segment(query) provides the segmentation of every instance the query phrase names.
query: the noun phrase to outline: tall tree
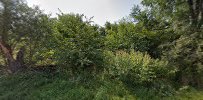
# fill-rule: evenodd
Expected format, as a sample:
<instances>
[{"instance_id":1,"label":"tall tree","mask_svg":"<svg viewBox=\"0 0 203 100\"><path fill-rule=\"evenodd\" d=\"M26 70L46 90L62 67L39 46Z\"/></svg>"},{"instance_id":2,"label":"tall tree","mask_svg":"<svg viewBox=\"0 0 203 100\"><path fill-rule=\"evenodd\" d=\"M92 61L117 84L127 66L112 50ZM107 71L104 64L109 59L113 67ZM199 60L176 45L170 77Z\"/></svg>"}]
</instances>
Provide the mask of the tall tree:
<instances>
[{"instance_id":1,"label":"tall tree","mask_svg":"<svg viewBox=\"0 0 203 100\"><path fill-rule=\"evenodd\" d=\"M187 85L199 86L203 81L201 76L203 72L202 70L203 68L202 66L203 64L201 59L203 58L202 53L203 49L202 46L203 38L202 40L203 12L203 0L143 0L142 3L145 7L146 8L145 12L147 11L150 13L139 12L139 16L143 13L145 17L135 16L136 19L141 19L145 18L148 20L137 20L148 24L144 24L148 29L148 30L156 32L161 32L163 35L168 36L168 38L166 42L161 44L163 46L160 46L164 52L164 58L168 59L171 65L176 67L178 69L177 74L177 78L182 84ZM170 38L170 34L178 35L174 38ZM164 26L160 28L159 27L159 26ZM132 14L136 14L138 13L134 13ZM167 23L165 24L162 23ZM172 30L170 31L167 30ZM157 30L158 27L158 31Z\"/></svg>"},{"instance_id":2,"label":"tall tree","mask_svg":"<svg viewBox=\"0 0 203 100\"><path fill-rule=\"evenodd\" d=\"M43 19L43 14L37 7L33 9L27 6L27 4L22 0L0 0L0 45L0 49L3 54L7 64L8 68L12 73L24 68L25 66L24 60L25 50L28 48L27 45L30 45L31 42L39 38L39 35L43 35L40 27L40 23Z\"/></svg>"}]
</instances>

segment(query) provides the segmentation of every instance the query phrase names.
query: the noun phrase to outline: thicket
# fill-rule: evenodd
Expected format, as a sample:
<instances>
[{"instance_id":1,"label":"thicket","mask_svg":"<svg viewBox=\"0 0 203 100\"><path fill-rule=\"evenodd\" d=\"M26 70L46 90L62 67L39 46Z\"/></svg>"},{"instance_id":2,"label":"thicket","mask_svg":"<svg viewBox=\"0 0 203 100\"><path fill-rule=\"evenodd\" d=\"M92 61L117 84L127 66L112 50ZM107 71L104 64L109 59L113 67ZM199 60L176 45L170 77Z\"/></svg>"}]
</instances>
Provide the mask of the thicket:
<instances>
[{"instance_id":1,"label":"thicket","mask_svg":"<svg viewBox=\"0 0 203 100\"><path fill-rule=\"evenodd\" d=\"M34 8L28 7L26 3L22 0L0 0L0 55L0 72L13 74L22 71L32 70L40 67L52 66L56 70L48 72L51 76L54 71L61 74L65 74L67 80L78 81L88 81L92 79L106 81L109 86L111 82L115 81L122 85L129 92L137 94L139 98L150 98L154 95L163 96L173 95L177 89L183 86L191 86L197 89L202 89L203 79L203 0L189 0L180 2L176 0L142 0L143 9L139 8L139 6L135 6L129 16L130 19L123 19L116 23L111 23L107 22L103 27L93 23L91 18L89 19L83 15L77 14L67 14L61 13L55 18L50 18L50 15L46 15L37 7ZM107 92L110 94L112 93L104 90L99 90L98 94L95 95L102 96L99 93ZM82 86L77 92L81 92L85 89ZM88 90L88 93L94 93ZM86 84L92 85L91 82ZM144 94L149 95L145 97Z\"/></svg>"},{"instance_id":2,"label":"thicket","mask_svg":"<svg viewBox=\"0 0 203 100\"><path fill-rule=\"evenodd\" d=\"M49 50L53 52L54 60L58 66L62 67L62 68L70 70L74 73L75 73L86 70L87 71L95 71L103 68L103 52L102 48L103 44L103 36L101 36L100 32L99 34L98 27L90 24L89 20L83 21L84 15L74 14L61 14L63 15L59 15L57 20L56 21L53 26L53 34L51 34L50 38L49 43L47 42Z\"/></svg>"},{"instance_id":3,"label":"thicket","mask_svg":"<svg viewBox=\"0 0 203 100\"><path fill-rule=\"evenodd\" d=\"M172 78L173 77L175 73L175 69L170 68L167 61L163 61L156 59L151 58L148 54L139 52L136 52L133 50L128 53L123 51L118 51L114 54L113 52L108 52L107 60L108 64L106 64L106 68L109 75L109 77L114 78L120 80L125 83L132 88L133 87L135 87L135 89L138 87L142 87L153 91L152 95L172 95L174 91L172 87L172 83L170 78Z\"/></svg>"}]
</instances>

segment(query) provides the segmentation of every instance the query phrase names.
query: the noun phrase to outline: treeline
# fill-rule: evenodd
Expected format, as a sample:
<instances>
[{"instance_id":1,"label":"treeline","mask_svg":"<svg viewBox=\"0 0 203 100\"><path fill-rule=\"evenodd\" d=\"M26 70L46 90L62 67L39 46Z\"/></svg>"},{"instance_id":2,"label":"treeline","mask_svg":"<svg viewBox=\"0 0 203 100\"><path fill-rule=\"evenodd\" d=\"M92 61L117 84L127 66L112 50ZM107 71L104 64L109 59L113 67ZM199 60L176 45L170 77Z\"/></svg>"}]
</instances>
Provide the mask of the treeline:
<instances>
[{"instance_id":1,"label":"treeline","mask_svg":"<svg viewBox=\"0 0 203 100\"><path fill-rule=\"evenodd\" d=\"M0 58L2 72L15 73L26 69L35 68L39 66L46 66L53 65L62 73L66 73L72 76L76 76L85 73L91 75L113 79L117 79L133 87L139 86L146 87L159 92L164 93L183 86L192 86L199 89L203 88L202 83L203 85L203 0L142 0L142 9L138 6L133 7L128 19L123 19L115 23L110 23L108 22L102 27L92 23L92 20L87 18L81 14L67 14L61 13L55 18L51 18L50 15L45 14L37 7L32 8L27 5L25 1L21 0L0 0L0 47L1 53Z\"/></svg>"}]
</instances>

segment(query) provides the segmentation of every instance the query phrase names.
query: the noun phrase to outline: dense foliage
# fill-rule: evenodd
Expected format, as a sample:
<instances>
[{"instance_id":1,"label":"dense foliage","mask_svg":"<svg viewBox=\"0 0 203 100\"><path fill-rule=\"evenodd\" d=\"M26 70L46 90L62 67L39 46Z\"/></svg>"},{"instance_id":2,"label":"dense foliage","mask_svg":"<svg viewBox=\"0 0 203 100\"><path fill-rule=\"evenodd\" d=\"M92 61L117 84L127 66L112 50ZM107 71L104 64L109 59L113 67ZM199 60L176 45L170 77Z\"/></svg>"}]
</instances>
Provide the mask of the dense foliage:
<instances>
[{"instance_id":1,"label":"dense foliage","mask_svg":"<svg viewBox=\"0 0 203 100\"><path fill-rule=\"evenodd\" d=\"M81 71L87 69L91 70L102 69L103 59L102 54L103 54L102 50L103 42L103 38L99 32L98 31L98 27L96 26L92 26L88 21L83 21L84 16L82 15L76 14L78 15L70 14L65 15L63 14L58 16L58 18L54 24L53 34L52 34L50 39L51 41L47 44L50 44L51 50L54 54L53 55L58 65L64 68L69 67L66 69L77 71Z\"/></svg>"},{"instance_id":2,"label":"dense foliage","mask_svg":"<svg viewBox=\"0 0 203 100\"><path fill-rule=\"evenodd\" d=\"M109 55L107 59L108 59L108 63L106 67L110 76L116 79L118 79L129 85L134 86L134 89L138 88L136 86L144 87L150 89L154 90L154 93L156 93L156 95L169 95L173 90L170 85L170 77L172 77L175 71L175 69L171 69L167 64L169 64L165 61L161 61L157 59L153 59L148 55L140 52L136 52L132 51L129 53L127 53L123 51L119 51L114 54L111 52L108 53ZM167 82L169 83L164 83Z\"/></svg>"},{"instance_id":3,"label":"dense foliage","mask_svg":"<svg viewBox=\"0 0 203 100\"><path fill-rule=\"evenodd\" d=\"M193 89L203 89L203 0L142 0L142 8L136 5L133 8L128 18L124 18L117 22L113 23L108 22L103 26L92 23L92 18L88 19L86 16L79 14L65 14L61 12L57 17L51 18L37 7L29 7L24 0L0 0L0 99L67 99L76 100L80 99L89 100L93 99L100 100L113 100L128 99L126 100L142 99L146 100L153 99L178 99L182 99L181 95L187 94L188 91L197 92Z\"/></svg>"},{"instance_id":4,"label":"dense foliage","mask_svg":"<svg viewBox=\"0 0 203 100\"><path fill-rule=\"evenodd\" d=\"M111 53L111 52L109 53L110 57L108 62L110 63L106 65L109 70L109 73L113 75L112 76L123 78L125 80L131 80L131 84L133 82L139 84L148 84L152 83L156 80L159 80L166 79L167 75L173 72L167 67L167 62L156 60L151 58L149 55L138 52L131 51L130 53L127 53L123 51L118 51L120 52L116 52L116 54Z\"/></svg>"}]
</instances>

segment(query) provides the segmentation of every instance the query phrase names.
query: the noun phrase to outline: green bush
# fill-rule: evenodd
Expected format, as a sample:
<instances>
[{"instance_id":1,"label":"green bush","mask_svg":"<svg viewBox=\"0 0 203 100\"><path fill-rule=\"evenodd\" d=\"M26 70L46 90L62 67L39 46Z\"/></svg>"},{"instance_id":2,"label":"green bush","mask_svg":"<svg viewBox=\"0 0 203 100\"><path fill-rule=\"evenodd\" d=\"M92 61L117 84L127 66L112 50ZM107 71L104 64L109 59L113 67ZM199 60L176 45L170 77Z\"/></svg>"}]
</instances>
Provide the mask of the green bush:
<instances>
[{"instance_id":1,"label":"green bush","mask_svg":"<svg viewBox=\"0 0 203 100\"><path fill-rule=\"evenodd\" d=\"M168 79L172 76L175 71L169 68L166 61L162 61L157 59L153 59L148 55L140 52L136 52L132 51L129 53L123 51L119 51L115 53L109 52L105 53L108 55L107 58L108 62L106 67L111 77L120 79L128 84L134 85L133 86L133 87L137 85L142 86L153 89L157 92L161 92L159 93L165 92L167 92L163 94L168 94L167 91L171 91L172 89L170 85Z\"/></svg>"},{"instance_id":2,"label":"green bush","mask_svg":"<svg viewBox=\"0 0 203 100\"><path fill-rule=\"evenodd\" d=\"M149 36L146 35L147 32L141 32L134 23L130 22L129 22L124 19L125 20L121 20L118 24L106 24L106 32L107 34L105 38L106 40L105 42L106 48L112 51L121 50L125 50L130 51L128 50L132 49L140 51L145 52L149 50L150 43Z\"/></svg>"},{"instance_id":3,"label":"green bush","mask_svg":"<svg viewBox=\"0 0 203 100\"><path fill-rule=\"evenodd\" d=\"M58 65L63 66L63 68L67 68L73 70L71 71L77 72L82 70L87 69L93 70L101 68L103 59L102 54L102 46L103 42L102 37L99 32L97 26L95 26L91 25L88 21L84 21L83 15L65 14L61 14L63 15L59 15L57 20L56 21L55 26L54 33L52 37L51 47L55 49L53 49L55 59Z\"/></svg>"}]
</instances>

